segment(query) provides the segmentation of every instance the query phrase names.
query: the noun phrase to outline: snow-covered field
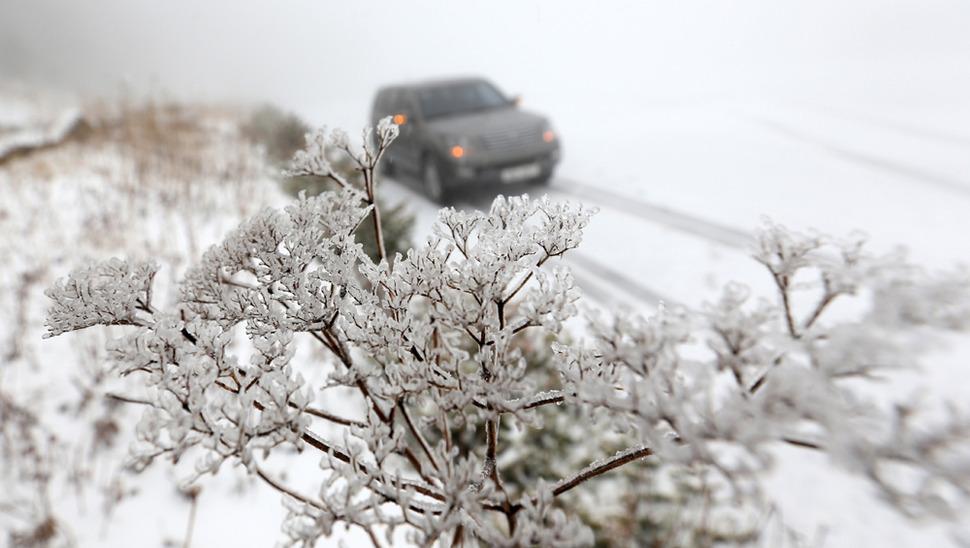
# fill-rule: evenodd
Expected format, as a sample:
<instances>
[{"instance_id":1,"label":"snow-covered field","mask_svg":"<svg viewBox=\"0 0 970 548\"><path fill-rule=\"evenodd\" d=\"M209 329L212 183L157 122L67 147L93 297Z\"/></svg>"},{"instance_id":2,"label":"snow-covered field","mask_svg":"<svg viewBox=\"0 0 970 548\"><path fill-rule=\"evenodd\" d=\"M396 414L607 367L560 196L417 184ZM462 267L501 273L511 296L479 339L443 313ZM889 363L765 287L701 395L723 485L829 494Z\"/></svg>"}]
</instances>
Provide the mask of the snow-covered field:
<instances>
[{"instance_id":1,"label":"snow-covered field","mask_svg":"<svg viewBox=\"0 0 970 548\"><path fill-rule=\"evenodd\" d=\"M4 456L0 508L0 546L11 540L13 531L29 531L38 518L57 516L50 546L148 546L183 545L192 505L176 486L190 469L152 468L137 478L124 471L124 456L140 412L137 406L119 409L104 393L138 393L118 379L101 378L93 361L104 360L105 333L79 333L77 337L42 340L47 303L43 289L75 267L114 256L155 258L165 266L159 278L162 302L188 260L218 240L240 220L263 207L287 202L255 149L240 140L234 124L217 109L186 107L174 116L191 116L215 141L204 140L193 150L169 133L174 121L165 117L168 111L148 109L149 116L114 127L108 115L105 127L60 143L59 120L76 116L83 104L43 89L0 86L0 142L22 151L0 161L0 356L0 381ZM199 500L196 518L201 524L193 537L198 546L218 546L227 538L240 545L272 546L278 539L283 512L278 495L250 487L244 476L230 472L209 483ZM242 531L237 524L264 521L268 526ZM25 420L36 436L19 435L18 425ZM167 151L179 150L179 161L159 160ZM42 535L33 545L29 537L14 545L47 546ZM185 132L182 137L197 140L198 133ZM239 507L226 512L227 500ZM116 426L126 431L115 439ZM176 142L161 142L162 135Z\"/></svg>"}]
</instances>

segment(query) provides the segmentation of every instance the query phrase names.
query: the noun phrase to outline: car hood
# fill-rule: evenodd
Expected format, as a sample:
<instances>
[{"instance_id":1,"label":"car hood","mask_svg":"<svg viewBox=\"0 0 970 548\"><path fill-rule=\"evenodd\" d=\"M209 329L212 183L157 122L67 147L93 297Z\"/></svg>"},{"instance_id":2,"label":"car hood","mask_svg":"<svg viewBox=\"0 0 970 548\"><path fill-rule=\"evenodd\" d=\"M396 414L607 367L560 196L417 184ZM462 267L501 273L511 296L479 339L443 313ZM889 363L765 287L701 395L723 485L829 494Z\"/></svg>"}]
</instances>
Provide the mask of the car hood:
<instances>
[{"instance_id":1,"label":"car hood","mask_svg":"<svg viewBox=\"0 0 970 548\"><path fill-rule=\"evenodd\" d=\"M445 135L478 136L483 134L526 127L538 126L546 121L544 117L533 113L510 107L466 114L444 117L429 121L426 127L432 132Z\"/></svg>"}]
</instances>

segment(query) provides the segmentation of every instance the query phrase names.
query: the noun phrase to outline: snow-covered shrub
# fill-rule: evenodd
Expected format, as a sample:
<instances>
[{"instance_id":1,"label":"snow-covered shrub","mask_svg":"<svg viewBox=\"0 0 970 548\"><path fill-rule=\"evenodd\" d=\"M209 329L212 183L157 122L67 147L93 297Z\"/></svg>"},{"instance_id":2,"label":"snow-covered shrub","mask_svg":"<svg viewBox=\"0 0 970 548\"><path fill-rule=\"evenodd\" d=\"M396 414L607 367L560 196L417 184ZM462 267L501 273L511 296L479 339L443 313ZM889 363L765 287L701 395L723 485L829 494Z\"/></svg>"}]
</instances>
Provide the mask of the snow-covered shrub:
<instances>
[{"instance_id":1,"label":"snow-covered shrub","mask_svg":"<svg viewBox=\"0 0 970 548\"><path fill-rule=\"evenodd\" d=\"M264 148L268 160L275 165L285 165L296 151L301 149L304 143L304 135L310 131L310 126L296 114L285 111L275 105L265 104L256 109L242 128L243 135Z\"/></svg>"},{"instance_id":2,"label":"snow-covered shrub","mask_svg":"<svg viewBox=\"0 0 970 548\"><path fill-rule=\"evenodd\" d=\"M728 285L721 300L700 311L669 307L648 318L627 311L588 314L588 327L576 343L561 338L551 345L557 377L530 370L520 343L532 331L554 339L577 313L580 294L559 258L578 246L593 210L548 201L498 197L488 212L445 210L424 245L392 259L386 255L374 187L374 170L398 129L386 119L354 149L345 133L315 132L294 159L291 173L332 178L342 189L302 198L282 211L267 209L238 227L185 274L176 306L160 310L147 299L151 267L112 260L81 271L47 291L54 303L47 325L52 336L93 323L130 324L128 334L110 344L121 374L140 378L150 393L131 456L140 467L159 459L195 459L195 479L233 462L282 493L289 515L282 527L293 544L312 545L340 524L359 528L378 546L403 538L417 545L584 546L594 542L590 527L562 499L618 468L665 466L690 472L720 499L752 501L775 446L788 445L829 453L836 462L871 479L890 502L909 515L955 516L970 491L970 423L966 410L952 405L945 419L922 421L916 408L882 406L859 387L885 370L916 365L916 357L904 334L924 326L966 327L970 287L956 275L929 282L898 261L867 256L859 240L838 241L795 233L768 223L761 232L754 259L764 264L778 289L778 300L753 303L743 285ZM618 448L588 447L590 462L570 465L552 477L508 469L525 465L504 438L513 435L505 425L526 433L532 428L609 430L629 444ZM342 177L327 160L329 147L346 151L363 174L359 185ZM373 261L352 235L371 212L379 254ZM315 471L279 474L272 469L309 452L318 463ZM308 343L327 350L323 361L297 359L297 348ZM577 419L565 424L544 417L560 409ZM945 314L926 302L946 298Z\"/></svg>"}]
</instances>

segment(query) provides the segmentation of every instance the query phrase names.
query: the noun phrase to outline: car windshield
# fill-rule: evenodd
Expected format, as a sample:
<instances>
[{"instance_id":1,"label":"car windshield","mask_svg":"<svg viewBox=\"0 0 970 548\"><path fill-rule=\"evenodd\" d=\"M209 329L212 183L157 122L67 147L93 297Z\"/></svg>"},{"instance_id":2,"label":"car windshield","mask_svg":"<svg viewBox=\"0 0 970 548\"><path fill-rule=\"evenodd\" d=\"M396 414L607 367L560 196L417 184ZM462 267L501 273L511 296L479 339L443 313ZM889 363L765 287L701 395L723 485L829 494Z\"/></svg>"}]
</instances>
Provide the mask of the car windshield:
<instances>
[{"instance_id":1,"label":"car windshield","mask_svg":"<svg viewBox=\"0 0 970 548\"><path fill-rule=\"evenodd\" d=\"M417 94L421 110L426 119L491 109L509 105L508 100L496 89L487 83L480 81L475 81L424 88L419 90Z\"/></svg>"}]
</instances>

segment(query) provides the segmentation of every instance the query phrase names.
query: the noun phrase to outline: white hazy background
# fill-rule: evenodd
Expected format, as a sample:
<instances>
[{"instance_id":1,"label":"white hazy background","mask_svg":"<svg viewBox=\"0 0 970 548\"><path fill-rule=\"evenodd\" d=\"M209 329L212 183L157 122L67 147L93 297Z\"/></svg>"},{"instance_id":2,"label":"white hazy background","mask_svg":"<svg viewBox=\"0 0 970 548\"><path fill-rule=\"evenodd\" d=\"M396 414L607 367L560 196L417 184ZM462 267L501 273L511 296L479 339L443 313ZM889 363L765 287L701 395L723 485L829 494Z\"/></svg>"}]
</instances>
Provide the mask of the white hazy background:
<instances>
[{"instance_id":1,"label":"white hazy background","mask_svg":"<svg viewBox=\"0 0 970 548\"><path fill-rule=\"evenodd\" d=\"M672 103L766 99L873 107L939 108L970 96L970 3L965 0L784 0L615 1L492 0L488 2L351 1L107 0L5 0L0 3L0 73L102 95L125 88L199 99L268 100L298 111L315 123L354 127L364 124L374 88L386 82L460 73L488 75L509 92L524 94L529 104L569 105L579 116L597 109L596 104L624 104L646 108ZM554 112L559 119L573 112Z\"/></svg>"}]
</instances>

